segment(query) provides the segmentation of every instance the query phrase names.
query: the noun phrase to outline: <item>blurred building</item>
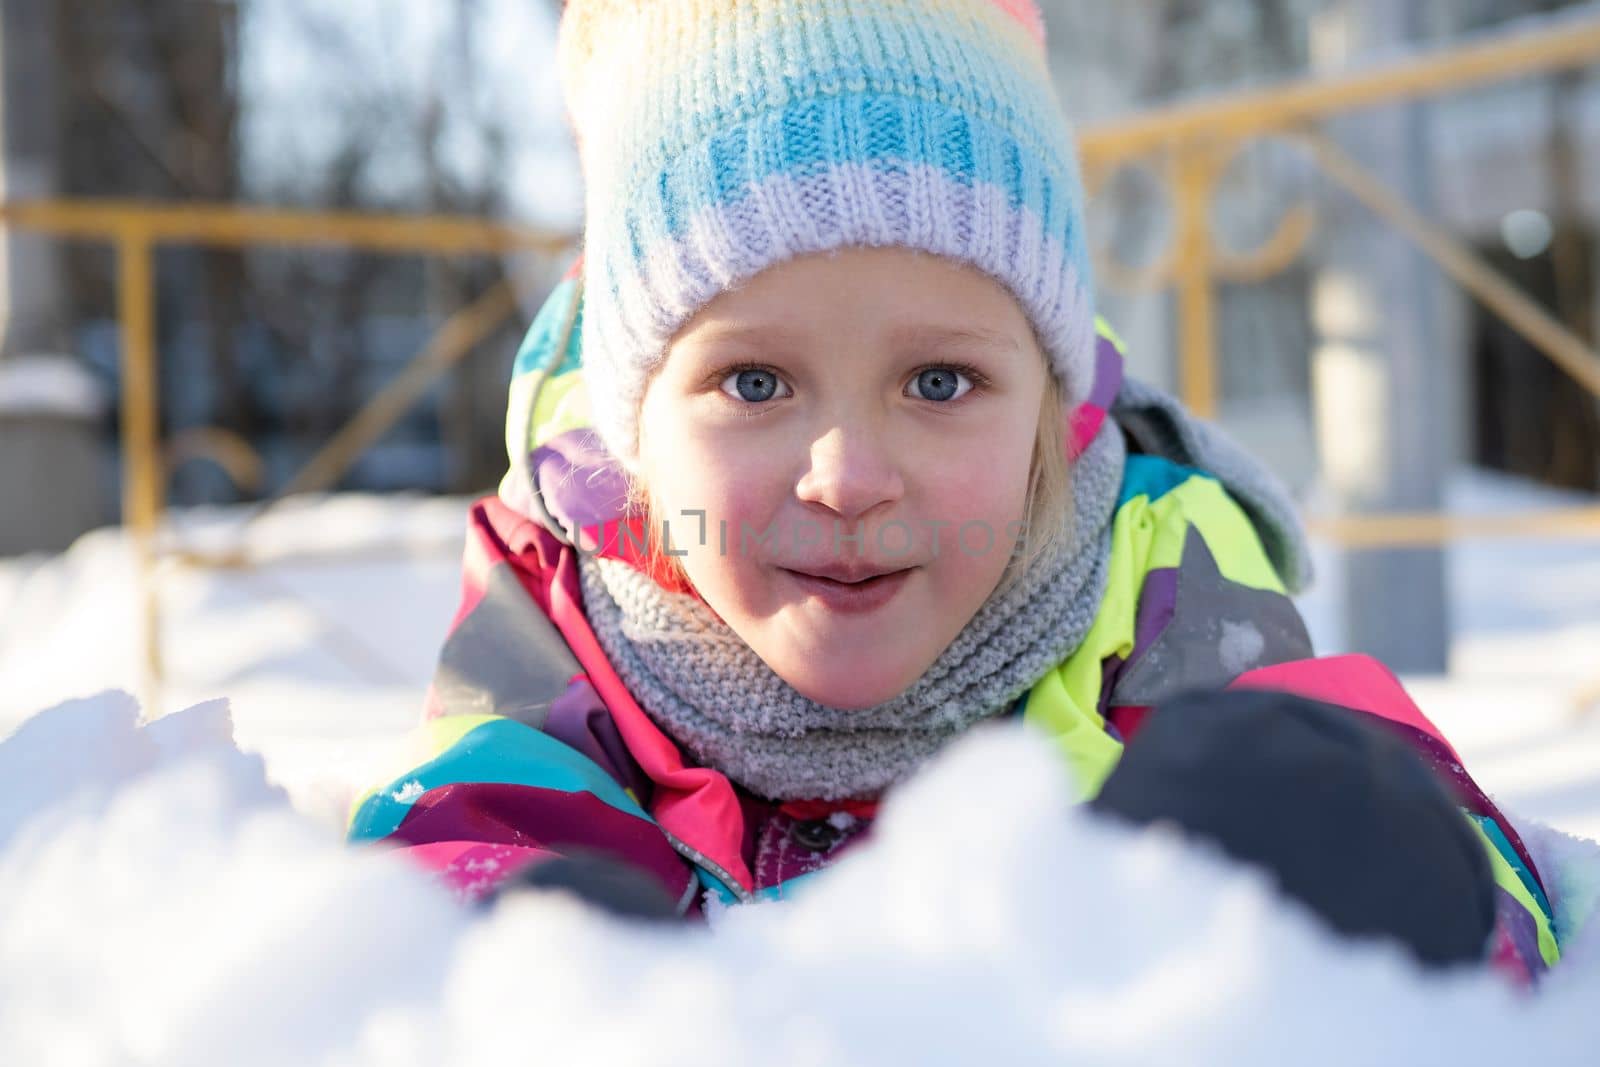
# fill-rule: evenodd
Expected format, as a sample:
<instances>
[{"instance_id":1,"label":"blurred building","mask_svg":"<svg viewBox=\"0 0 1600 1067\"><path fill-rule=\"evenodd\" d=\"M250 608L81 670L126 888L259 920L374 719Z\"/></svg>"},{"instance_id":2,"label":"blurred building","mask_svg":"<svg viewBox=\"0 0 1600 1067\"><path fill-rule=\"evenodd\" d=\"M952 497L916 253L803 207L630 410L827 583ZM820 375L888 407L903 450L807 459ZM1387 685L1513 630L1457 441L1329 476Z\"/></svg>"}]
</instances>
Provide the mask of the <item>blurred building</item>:
<instances>
[{"instance_id":1,"label":"blurred building","mask_svg":"<svg viewBox=\"0 0 1600 1067\"><path fill-rule=\"evenodd\" d=\"M309 3L266 4L249 0L0 0L0 97L5 104L0 186L6 199L101 198L161 203L252 203L320 210L495 215L503 178L492 152L476 150L471 133L492 146L496 131L477 113L458 115L439 102L455 92L477 103L486 96L470 77L401 78L377 26L350 26L359 16ZM169 247L158 251L156 267L160 434L169 445L194 431L219 429L247 442L263 458L263 480L242 486L204 455L175 463L167 497L172 504L224 503L271 494L420 350L447 316L500 276L501 263L481 256L443 260L348 251ZM118 516L117 406L121 383L116 260L104 245L8 230L0 234L0 500L0 553L63 549L75 536ZM502 421L505 383L520 328L513 322L419 404L349 471L339 489L464 492L490 488L503 470ZM310 90L291 99L261 91L264 75L290 67ZM483 17L472 4L430 11L436 24L482 29ZM473 43L454 32L436 44L463 66L474 63ZM279 138L249 138L263 129L290 130L311 146L301 159ZM503 95L482 106L507 123L521 115L519 101ZM476 181L462 181L449 164L462 151L477 159Z\"/></svg>"},{"instance_id":2,"label":"blurred building","mask_svg":"<svg viewBox=\"0 0 1600 1067\"><path fill-rule=\"evenodd\" d=\"M1221 421L1296 488L1344 511L1434 511L1449 505L1447 488L1456 472L1472 464L1586 492L1600 489L1600 410L1594 398L1441 276L1432 264L1315 172L1294 149L1264 141L1243 152L1217 195L1213 217L1220 243L1239 250L1259 246L1292 204L1311 203L1319 216L1317 236L1301 262L1259 285L1220 287ZM1398 195L1466 241L1592 344L1596 336L1595 228L1600 144L1600 86L1589 72L1518 81L1415 103L1367 109L1328 123L1327 132ZM1068 108L1080 122L1102 120L1197 94L1252 88L1375 65L1484 33L1517 31L1520 20L1600 16L1600 4L1539 0L1221 0L1118 5L1046 2L1055 66ZM1403 670L1443 669L1448 655L1448 620L1442 552L1412 549L1351 553L1341 565L1353 648L1378 652ZM1133 268L1159 260L1173 236L1167 195L1155 169L1133 167L1114 175L1092 200L1092 224L1111 257ZM1176 318L1171 295L1122 291L1102 276L1101 307L1129 340L1136 372L1176 388Z\"/></svg>"},{"instance_id":3,"label":"blurred building","mask_svg":"<svg viewBox=\"0 0 1600 1067\"><path fill-rule=\"evenodd\" d=\"M103 393L74 351L68 290L58 243L40 235L0 229L0 555L62 549L77 535L108 518ZM56 24L49 5L19 0L0 1L0 199L54 196L60 189L62 126L55 78Z\"/></svg>"},{"instance_id":4,"label":"blurred building","mask_svg":"<svg viewBox=\"0 0 1600 1067\"><path fill-rule=\"evenodd\" d=\"M1074 0L1045 0L1055 67L1069 111L1080 122L1102 121L1197 94L1242 89L1378 63L1485 31L1514 30L1519 19L1542 14L1600 17L1600 4L1534 0L1427 0L1399 5L1357 0L1217 0L1204 4L1091 5ZM1595 217L1600 204L1600 81L1588 71L1464 92L1416 104L1425 164L1414 202L1470 242L1584 337L1595 336ZM1452 463L1476 463L1569 487L1600 489L1594 403L1583 401L1583 391L1452 290L1434 314L1441 344L1463 354L1453 407ZM1295 268L1261 286L1223 288L1223 417L1236 433L1276 459L1282 473L1301 488L1312 484L1320 467L1309 396L1316 331L1310 300L1323 247L1319 245ZM1293 154L1266 144L1244 154L1220 193L1214 218L1222 243L1244 249L1258 243L1293 202L1313 202L1323 215L1322 237L1357 214ZM1120 261L1135 266L1155 260L1171 237L1169 204L1151 172L1121 173L1093 199L1093 226ZM1123 292L1102 283L1102 304L1128 339L1140 373L1176 385L1170 299ZM1339 126L1343 134L1392 119L1399 107L1360 111ZM1404 8L1408 17L1372 18Z\"/></svg>"}]
</instances>

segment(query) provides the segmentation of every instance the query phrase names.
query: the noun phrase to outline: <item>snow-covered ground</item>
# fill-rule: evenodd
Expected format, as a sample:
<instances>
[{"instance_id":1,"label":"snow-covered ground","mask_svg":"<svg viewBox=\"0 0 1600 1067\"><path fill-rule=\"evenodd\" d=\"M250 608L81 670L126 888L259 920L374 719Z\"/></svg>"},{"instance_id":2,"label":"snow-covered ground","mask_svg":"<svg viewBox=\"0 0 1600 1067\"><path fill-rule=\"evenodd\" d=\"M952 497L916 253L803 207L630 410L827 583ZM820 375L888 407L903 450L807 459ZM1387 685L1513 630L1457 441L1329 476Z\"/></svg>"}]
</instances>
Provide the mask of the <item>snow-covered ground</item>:
<instances>
[{"instance_id":1,"label":"snow-covered ground","mask_svg":"<svg viewBox=\"0 0 1600 1067\"><path fill-rule=\"evenodd\" d=\"M1254 877L1176 840L1131 836L1066 810L1057 765L1022 735L992 730L955 748L889 810L880 840L794 902L728 912L707 932L629 929L561 900L531 896L474 917L386 857L344 850L335 831L348 798L391 741L411 725L456 600L464 500L340 497L291 502L241 535L239 512L190 513L179 520L182 543L208 551L244 548L255 567L214 572L169 564L161 579L168 675L161 711L224 699L142 728L132 698L91 694L139 685L138 601L130 549L116 531L94 533L61 557L0 562L0 1063L43 1064L628 1062L674 1063L1021 1062L1158 1063L1593 1062L1600 1040L1600 924L1585 925L1600 898L1600 846L1567 835L1600 839L1600 711L1581 717L1573 698L1600 677L1600 542L1468 544L1451 552L1451 586L1460 624L1450 677L1407 680L1484 785L1517 817L1552 877L1570 953L1538 998L1518 997L1489 976L1422 976L1387 948L1338 944ZM1474 475L1452 494L1462 510L1545 506L1548 494ZM1304 603L1322 647L1336 646L1337 601L1325 590ZM77 695L92 698L38 716L32 713Z\"/></svg>"},{"instance_id":2,"label":"snow-covered ground","mask_svg":"<svg viewBox=\"0 0 1600 1067\"><path fill-rule=\"evenodd\" d=\"M707 930L627 926L553 896L529 893L472 916L389 854L348 851L265 782L263 764L233 747L224 705L201 707L138 729L131 699L104 696L36 716L0 745L0 1061L10 1064L213 1064L478 1065L493 1063L833 1065L895 1063L1270 1064L1481 1063L1592 1064L1600 1038L1600 925L1589 922L1600 890L1600 847L1536 830L1530 839L1543 868L1557 873L1558 920L1569 933L1569 957L1533 998L1486 972L1423 975L1391 946L1338 942L1254 874L1160 832L1139 836L1069 807L1058 758L1020 726L976 730L896 795L881 818L879 839L789 901L723 911Z\"/></svg>"},{"instance_id":3,"label":"snow-covered ground","mask_svg":"<svg viewBox=\"0 0 1600 1067\"><path fill-rule=\"evenodd\" d=\"M159 697L163 713L221 697L231 702L239 744L266 757L270 773L304 809L337 821L350 788L361 779L376 749L416 723L433 662L457 604L466 500L351 495L290 501L246 528L240 511L221 509L188 512L178 519L178 542L195 552L223 555L243 549L254 567L215 571L168 562L159 575L166 683ZM0 737L43 706L113 688L140 693L143 675L139 588L130 544L116 529L91 533L62 556L0 562Z\"/></svg>"}]
</instances>

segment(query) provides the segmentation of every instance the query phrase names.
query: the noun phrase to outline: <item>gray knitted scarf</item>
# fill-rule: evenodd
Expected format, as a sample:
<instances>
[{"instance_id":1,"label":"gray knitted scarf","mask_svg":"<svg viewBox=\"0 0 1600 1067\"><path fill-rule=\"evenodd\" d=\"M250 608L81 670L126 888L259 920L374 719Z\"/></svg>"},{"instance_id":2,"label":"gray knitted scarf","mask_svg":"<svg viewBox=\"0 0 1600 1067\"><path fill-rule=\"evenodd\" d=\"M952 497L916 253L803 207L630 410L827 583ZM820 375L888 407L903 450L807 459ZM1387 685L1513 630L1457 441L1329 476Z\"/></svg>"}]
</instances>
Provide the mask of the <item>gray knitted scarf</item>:
<instances>
[{"instance_id":1,"label":"gray knitted scarf","mask_svg":"<svg viewBox=\"0 0 1600 1067\"><path fill-rule=\"evenodd\" d=\"M1007 709L1045 673L1077 648L1095 619L1105 589L1112 522L1127 459L1123 431L1143 449L1216 474L1252 516L1279 574L1293 592L1309 580L1308 552L1287 495L1261 466L1216 430L1192 419L1176 400L1148 386L1126 381L1106 425L1072 468L1073 536L1069 546L1001 586L920 679L898 697L869 709L840 710L810 701L788 685L698 599L666 590L625 562L581 555L580 566L586 612L600 644L641 706L692 757L767 798L832 800L870 796L906 778L956 734Z\"/></svg>"}]
</instances>

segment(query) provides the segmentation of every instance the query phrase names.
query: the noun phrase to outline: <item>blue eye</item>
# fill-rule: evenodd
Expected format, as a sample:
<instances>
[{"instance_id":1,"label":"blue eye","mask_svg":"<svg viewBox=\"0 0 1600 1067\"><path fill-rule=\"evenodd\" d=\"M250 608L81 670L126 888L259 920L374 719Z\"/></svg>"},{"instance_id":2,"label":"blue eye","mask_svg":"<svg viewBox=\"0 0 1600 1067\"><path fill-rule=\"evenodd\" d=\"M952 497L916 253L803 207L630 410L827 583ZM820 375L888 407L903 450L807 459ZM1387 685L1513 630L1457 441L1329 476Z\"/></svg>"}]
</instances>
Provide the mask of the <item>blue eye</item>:
<instances>
[{"instance_id":1,"label":"blue eye","mask_svg":"<svg viewBox=\"0 0 1600 1067\"><path fill-rule=\"evenodd\" d=\"M922 399L939 402L945 402L962 396L973 387L973 382L954 368L929 368L920 372L913 380L912 386L914 393Z\"/></svg>"},{"instance_id":2,"label":"blue eye","mask_svg":"<svg viewBox=\"0 0 1600 1067\"><path fill-rule=\"evenodd\" d=\"M774 398L783 387L776 374L768 370L757 368L748 368L731 374L722 382L721 390L729 395L753 404L763 403Z\"/></svg>"}]
</instances>

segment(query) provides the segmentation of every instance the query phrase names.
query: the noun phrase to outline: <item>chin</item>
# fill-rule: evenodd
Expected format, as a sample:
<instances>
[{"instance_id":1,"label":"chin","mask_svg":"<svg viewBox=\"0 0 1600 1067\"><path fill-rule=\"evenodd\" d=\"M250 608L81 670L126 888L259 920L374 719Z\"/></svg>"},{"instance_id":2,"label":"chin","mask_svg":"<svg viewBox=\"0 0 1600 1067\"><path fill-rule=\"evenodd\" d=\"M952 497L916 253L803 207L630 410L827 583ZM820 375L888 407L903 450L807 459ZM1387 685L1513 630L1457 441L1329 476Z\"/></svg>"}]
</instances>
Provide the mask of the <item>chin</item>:
<instances>
[{"instance_id":1,"label":"chin","mask_svg":"<svg viewBox=\"0 0 1600 1067\"><path fill-rule=\"evenodd\" d=\"M799 677L790 676L785 672L778 672L791 687L808 699L829 707L847 711L864 710L889 701L903 693L915 680L918 675L886 677L866 677L849 667L842 667L821 678L808 669Z\"/></svg>"},{"instance_id":2,"label":"chin","mask_svg":"<svg viewBox=\"0 0 1600 1067\"><path fill-rule=\"evenodd\" d=\"M748 635L732 627L775 674L802 696L821 705L847 711L865 710L895 699L913 685L938 657L940 649L913 642L894 640L894 627L884 621L868 627L848 626L817 627L809 617L796 620L791 616L777 625L753 629Z\"/></svg>"}]
</instances>

